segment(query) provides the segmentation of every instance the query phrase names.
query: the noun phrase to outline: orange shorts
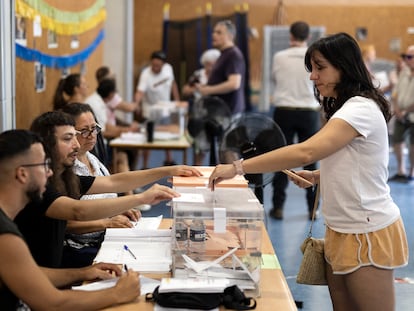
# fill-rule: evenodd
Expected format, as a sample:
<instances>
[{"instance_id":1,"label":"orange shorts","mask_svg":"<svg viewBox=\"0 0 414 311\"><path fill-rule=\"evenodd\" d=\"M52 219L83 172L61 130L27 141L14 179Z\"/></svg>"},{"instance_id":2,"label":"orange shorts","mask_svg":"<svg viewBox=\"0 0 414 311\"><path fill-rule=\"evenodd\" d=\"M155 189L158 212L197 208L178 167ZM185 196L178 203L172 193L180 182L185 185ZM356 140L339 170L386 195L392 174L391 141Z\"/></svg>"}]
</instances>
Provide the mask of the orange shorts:
<instances>
[{"instance_id":1,"label":"orange shorts","mask_svg":"<svg viewBox=\"0 0 414 311\"><path fill-rule=\"evenodd\" d=\"M408 246L404 226L401 218L387 227L378 231L360 234L350 234L337 232L327 227L325 235L325 257L327 261L331 266L334 274L345 274L350 273L363 266L367 266L371 265L379 268L388 269L393 269L407 265L408 261Z\"/></svg>"}]
</instances>

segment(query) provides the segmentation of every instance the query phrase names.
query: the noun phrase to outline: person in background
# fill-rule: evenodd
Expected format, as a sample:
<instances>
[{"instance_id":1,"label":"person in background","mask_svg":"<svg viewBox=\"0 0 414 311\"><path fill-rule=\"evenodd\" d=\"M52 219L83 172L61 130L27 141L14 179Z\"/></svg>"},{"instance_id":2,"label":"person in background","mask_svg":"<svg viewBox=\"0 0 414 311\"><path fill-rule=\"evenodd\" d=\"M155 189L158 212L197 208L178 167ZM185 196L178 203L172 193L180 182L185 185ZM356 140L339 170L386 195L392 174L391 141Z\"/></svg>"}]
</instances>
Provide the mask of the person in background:
<instances>
[{"instance_id":1,"label":"person in background","mask_svg":"<svg viewBox=\"0 0 414 311\"><path fill-rule=\"evenodd\" d=\"M369 72L371 73L374 85L380 89L387 97L389 97L394 86L394 82L391 78L389 73L384 70L380 71L374 69L374 64L377 57L376 54L376 48L372 43L367 45L362 45L361 48L362 55L365 63Z\"/></svg>"},{"instance_id":2,"label":"person in background","mask_svg":"<svg viewBox=\"0 0 414 311\"><path fill-rule=\"evenodd\" d=\"M201 85L206 85L214 65L217 60L220 56L221 53L219 49L207 49L209 50L204 51L200 58L200 62L202 67L194 72L189 79L187 83L183 86L182 91L183 96L190 98L194 97L193 100L194 101L198 100L201 96L197 91L195 84L198 83Z\"/></svg>"},{"instance_id":3,"label":"person in background","mask_svg":"<svg viewBox=\"0 0 414 311\"><path fill-rule=\"evenodd\" d=\"M234 43L236 36L236 27L230 20L224 20L217 23L214 28L213 35L213 46L220 50L221 54L215 63L209 77L207 85L196 84L197 91L203 96L218 96L227 104L232 115L236 116L245 111L245 99L244 90L246 66L242 52Z\"/></svg>"},{"instance_id":4,"label":"person in background","mask_svg":"<svg viewBox=\"0 0 414 311\"><path fill-rule=\"evenodd\" d=\"M397 162L397 173L388 180L405 183L414 181L414 78L414 45L407 47L406 52L402 56L407 66L407 70L402 70L400 74L392 96L392 100L395 118L394 129L392 139L394 152ZM409 135L409 168L407 173L405 158L404 154L405 140Z\"/></svg>"},{"instance_id":5,"label":"person in background","mask_svg":"<svg viewBox=\"0 0 414 311\"><path fill-rule=\"evenodd\" d=\"M202 64L203 68L196 70L190 78L188 82L183 86L182 93L184 97L190 98L190 110L193 103L201 99L201 94L197 90L195 85L198 83L201 85L206 85L214 64L219 57L221 53L218 49L209 49L202 54L200 58L200 63ZM209 146L203 146L195 139L193 144L194 158L194 165L198 166L202 165L205 157L205 150L209 150Z\"/></svg>"},{"instance_id":6,"label":"person in background","mask_svg":"<svg viewBox=\"0 0 414 311\"><path fill-rule=\"evenodd\" d=\"M0 134L0 248L4 251L0 252L0 299L1 309L5 311L24 310L87 310L95 310L135 300L140 294L139 274L131 270L126 273L122 273L118 265L101 263L81 269L53 269L39 267L34 260L24 239L21 232L13 221L17 214L30 202L36 202L42 200L48 178L53 174L49 161L45 155L40 137L26 130L10 130ZM58 289L82 281L89 281L114 278L113 274L120 277L115 286L111 288L89 292L85 291L64 290Z\"/></svg>"},{"instance_id":7,"label":"person in background","mask_svg":"<svg viewBox=\"0 0 414 311\"><path fill-rule=\"evenodd\" d=\"M150 171L133 171L115 174L108 176L77 176L73 171L73 166L78 154L79 146L74 120L71 116L60 111L45 112L36 118L31 125L31 130L39 134L43 138L46 153L51 159L54 173L51 177L42 201L30 204L16 216L16 221L28 244L33 256L39 265L47 267L59 267L61 263L63 246L67 220L97 220L128 212L128 217L134 221L138 221L138 212L132 209L141 204L155 204L180 195L168 187L155 184L143 193L113 198L90 200L78 200L82 195L100 193L121 193L145 185L168 175L195 176L201 176L200 172L188 166L177 166L169 168L157 168Z\"/></svg>"},{"instance_id":8,"label":"person in background","mask_svg":"<svg viewBox=\"0 0 414 311\"><path fill-rule=\"evenodd\" d=\"M316 133L320 127L320 107L318 101L315 99L312 82L309 78L310 73L306 71L304 64L305 54L308 48L307 41L309 37L310 27L306 22L298 21L290 25L290 35L289 48L278 52L273 56L272 72L272 76L275 86L273 99L274 111L273 119L278 124L286 139L288 145L295 143L295 136L299 143L304 141ZM273 181L273 207L270 212L271 217L277 219L283 219L283 210L286 199L286 190L288 186L288 179L287 175L281 172L276 172ZM306 196L308 215L309 219L312 219L312 214L315 198L315 191L311 187L306 189ZM309 163L304 168L310 170L315 170L317 166L316 163Z\"/></svg>"},{"instance_id":9,"label":"person in background","mask_svg":"<svg viewBox=\"0 0 414 311\"><path fill-rule=\"evenodd\" d=\"M88 86L85 77L78 73L73 73L64 78L60 80L54 95L53 104L53 109L58 110L62 108L69 103L74 102L85 102L88 92Z\"/></svg>"},{"instance_id":10,"label":"person in background","mask_svg":"<svg viewBox=\"0 0 414 311\"><path fill-rule=\"evenodd\" d=\"M175 80L172 66L167 62L167 58L165 53L161 51L155 51L151 54L150 61L150 65L143 69L142 73L140 75L135 95L135 101L140 104L140 108L143 117L147 120L156 121L152 120L151 111L151 106L163 101L170 101L171 97L175 101L179 101L180 99L178 88ZM175 164L172 157L171 151L166 150L166 158L163 165L171 165ZM143 150L143 168L148 168L148 163L150 154L149 150Z\"/></svg>"},{"instance_id":11,"label":"person in background","mask_svg":"<svg viewBox=\"0 0 414 311\"><path fill-rule=\"evenodd\" d=\"M120 125L116 124L115 116L107 108L106 103L112 100L116 93L116 86L114 80L103 79L99 84L95 92L85 99L85 103L89 104L93 110L96 117L97 122L101 128L103 137L105 138L105 146L108 156L108 161L103 163L112 168L112 172L125 172L129 171L133 164L129 159L126 152L119 152L115 164L112 160L112 153L107 141L120 136L122 133L133 132L137 132L140 128L138 123L134 121L130 124L126 124Z\"/></svg>"},{"instance_id":12,"label":"person in background","mask_svg":"<svg viewBox=\"0 0 414 311\"><path fill-rule=\"evenodd\" d=\"M398 206L394 202L387 184L389 152L387 129L387 122L391 116L389 104L380 91L374 87L371 77L365 65L357 42L347 33L338 33L318 40L309 47L305 55L305 64L314 83L317 98L322 97L322 106L327 122L317 133L304 142L283 147L256 157L226 165L218 165L210 176L209 187L224 179L233 177L237 174L267 172L293 168L320 161L320 170L309 171L305 170L296 173L314 184L319 183L323 214L326 224L324 253L327 264L327 277L329 290L334 310L395 310L394 269L408 264L408 248L405 230ZM298 185L305 188L305 183L297 178L291 179Z\"/></svg>"}]
</instances>

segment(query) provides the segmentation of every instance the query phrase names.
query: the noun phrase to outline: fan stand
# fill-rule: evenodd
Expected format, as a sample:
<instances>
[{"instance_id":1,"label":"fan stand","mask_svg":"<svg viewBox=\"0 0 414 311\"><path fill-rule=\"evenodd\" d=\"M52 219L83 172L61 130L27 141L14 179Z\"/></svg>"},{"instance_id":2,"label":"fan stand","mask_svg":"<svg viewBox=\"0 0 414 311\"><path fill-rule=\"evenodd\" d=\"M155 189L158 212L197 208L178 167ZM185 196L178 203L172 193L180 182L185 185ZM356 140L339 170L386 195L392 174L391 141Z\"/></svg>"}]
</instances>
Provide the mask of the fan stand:
<instances>
[{"instance_id":1,"label":"fan stand","mask_svg":"<svg viewBox=\"0 0 414 311\"><path fill-rule=\"evenodd\" d=\"M218 156L218 150L217 146L218 142L218 137L213 135L210 138L210 154L209 156L210 166L214 166L218 164L217 162Z\"/></svg>"}]
</instances>

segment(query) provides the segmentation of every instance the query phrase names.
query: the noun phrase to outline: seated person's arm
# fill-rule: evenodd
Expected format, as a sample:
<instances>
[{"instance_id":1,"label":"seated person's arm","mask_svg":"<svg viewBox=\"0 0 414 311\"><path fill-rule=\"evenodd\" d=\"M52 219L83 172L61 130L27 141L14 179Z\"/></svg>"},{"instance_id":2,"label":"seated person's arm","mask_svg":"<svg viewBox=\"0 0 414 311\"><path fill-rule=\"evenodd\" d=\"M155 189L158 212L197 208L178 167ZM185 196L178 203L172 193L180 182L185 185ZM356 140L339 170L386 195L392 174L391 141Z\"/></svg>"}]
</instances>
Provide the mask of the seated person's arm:
<instances>
[{"instance_id":1,"label":"seated person's arm","mask_svg":"<svg viewBox=\"0 0 414 311\"><path fill-rule=\"evenodd\" d=\"M92 292L86 292L67 290L59 290L54 286L59 286L68 285L74 281L85 280L92 280L98 278L110 278L112 274L106 270L113 270L119 275L121 274L120 269L114 265L103 264L97 265L91 268L75 269L45 269L38 267L31 255L27 246L23 240L18 236L7 234L3 234L0 238L0 249L9 249L0 256L0 276L1 284L5 284L12 292L34 310L66 310L99 309L117 303L129 301L139 295L139 286L137 290L132 282L139 284L136 280L130 280L128 287L122 288L118 285L110 289ZM135 296L130 295L126 300L124 296L126 288L129 288L136 291ZM132 273L127 273L123 278L132 276Z\"/></svg>"},{"instance_id":2,"label":"seated person's arm","mask_svg":"<svg viewBox=\"0 0 414 311\"><path fill-rule=\"evenodd\" d=\"M91 221L76 221L70 220L67 222L66 231L70 233L81 234L100 231L104 230L107 228L130 228L133 226L129 218L123 215L116 215L118 216Z\"/></svg>"},{"instance_id":3,"label":"seated person's arm","mask_svg":"<svg viewBox=\"0 0 414 311\"><path fill-rule=\"evenodd\" d=\"M141 204L156 204L164 200L170 200L179 195L174 191L168 187L155 184L149 189L142 193L115 198L111 198L91 200L77 200L64 196L60 196L51 203L45 214L51 218L66 220L78 220L82 221L89 220L97 220L117 215L125 212ZM110 178L108 177L97 177L89 190L86 194L99 193L94 191L103 187L96 187L94 186L98 179ZM111 189L115 192L125 192L137 187L133 185L122 185L115 186L123 186L123 189ZM131 220L138 221L138 216ZM108 189L101 192L110 192Z\"/></svg>"}]
</instances>

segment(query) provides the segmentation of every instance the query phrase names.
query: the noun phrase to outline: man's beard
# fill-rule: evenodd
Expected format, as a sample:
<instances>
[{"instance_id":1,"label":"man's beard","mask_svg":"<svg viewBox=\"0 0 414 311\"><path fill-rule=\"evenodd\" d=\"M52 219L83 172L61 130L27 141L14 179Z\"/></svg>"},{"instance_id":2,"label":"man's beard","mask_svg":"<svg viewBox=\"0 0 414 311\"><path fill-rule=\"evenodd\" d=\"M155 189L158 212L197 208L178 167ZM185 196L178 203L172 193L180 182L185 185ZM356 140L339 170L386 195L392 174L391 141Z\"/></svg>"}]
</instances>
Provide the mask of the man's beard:
<instances>
[{"instance_id":1,"label":"man's beard","mask_svg":"<svg viewBox=\"0 0 414 311\"><path fill-rule=\"evenodd\" d=\"M36 186L32 186L28 191L27 189L26 194L30 202L35 203L39 203L41 202L43 198L43 194L40 190L40 187Z\"/></svg>"}]
</instances>

